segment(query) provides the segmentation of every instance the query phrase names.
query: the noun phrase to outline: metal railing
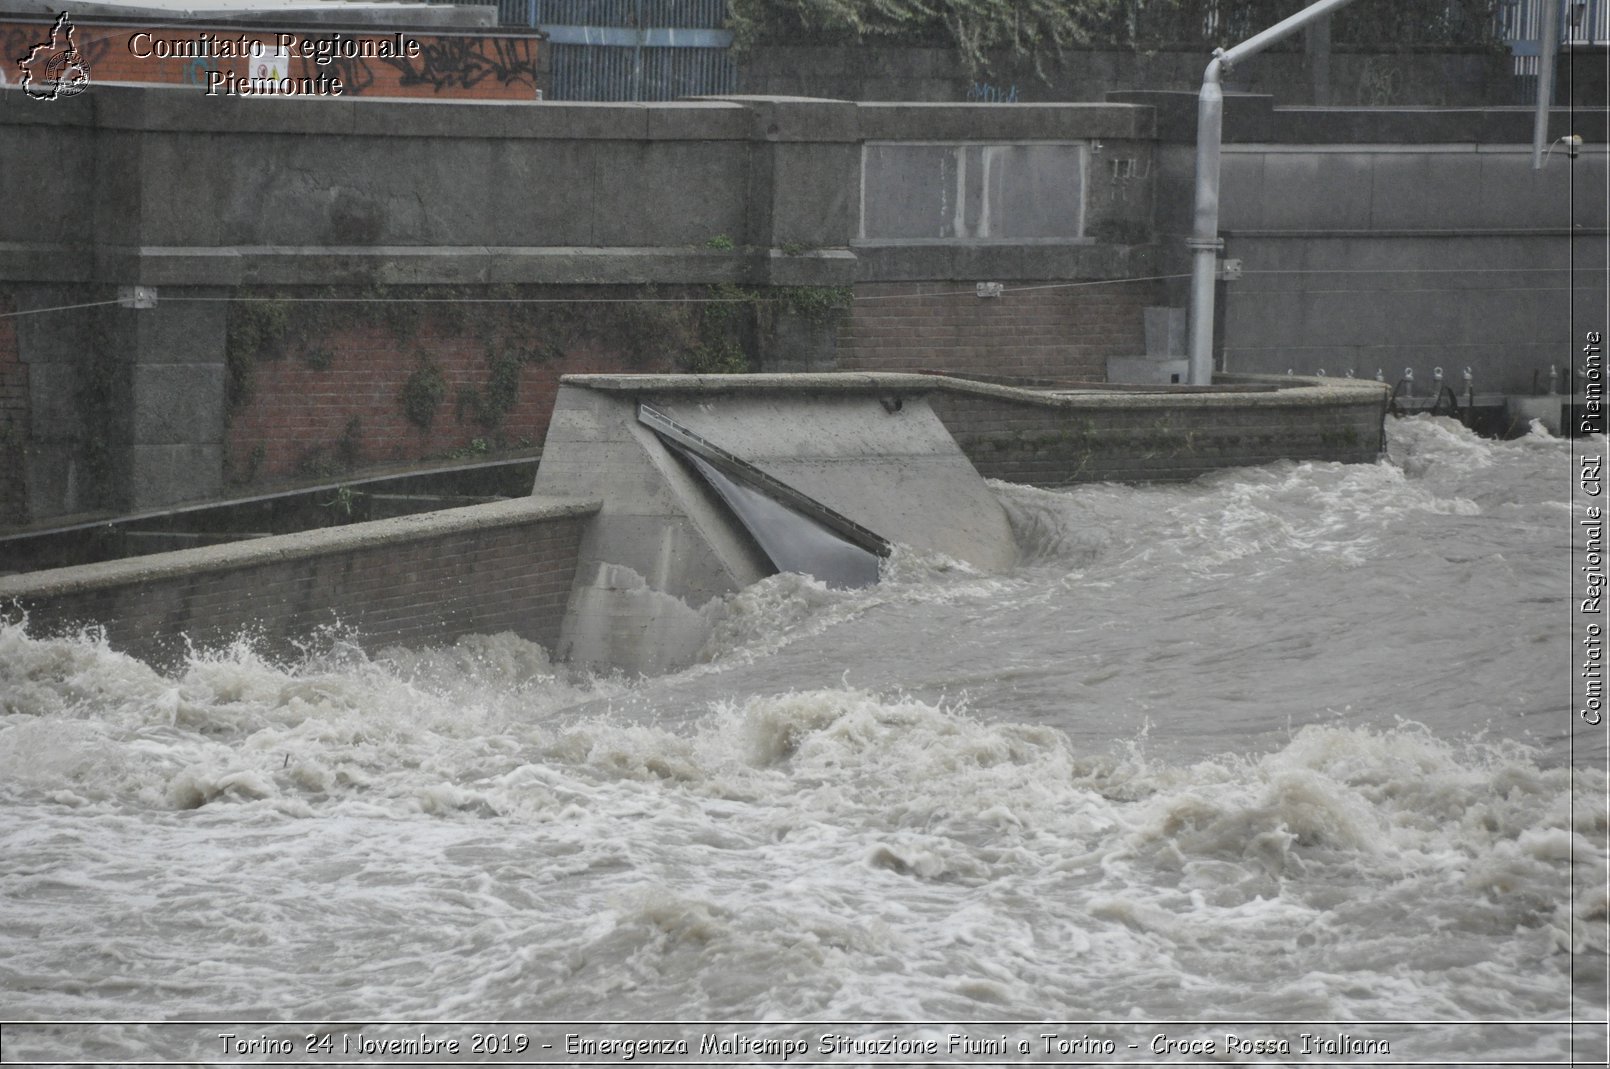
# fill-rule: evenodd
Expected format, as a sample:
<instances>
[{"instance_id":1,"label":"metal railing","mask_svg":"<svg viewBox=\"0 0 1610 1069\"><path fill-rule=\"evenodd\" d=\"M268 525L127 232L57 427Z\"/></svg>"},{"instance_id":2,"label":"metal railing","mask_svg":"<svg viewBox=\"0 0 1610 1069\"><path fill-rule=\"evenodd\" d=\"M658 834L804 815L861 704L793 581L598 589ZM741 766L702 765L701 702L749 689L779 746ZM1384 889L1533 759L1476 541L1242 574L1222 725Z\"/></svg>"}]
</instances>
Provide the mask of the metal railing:
<instances>
[{"instance_id":1,"label":"metal railing","mask_svg":"<svg viewBox=\"0 0 1610 1069\"><path fill-rule=\"evenodd\" d=\"M1496 14L1500 35L1509 47L1516 79L1517 103L1527 103L1536 99L1538 78L1542 63L1539 45L1545 0L1501 0ZM1610 42L1610 0L1562 0L1558 48L1603 46Z\"/></svg>"},{"instance_id":2,"label":"metal railing","mask_svg":"<svg viewBox=\"0 0 1610 1069\"><path fill-rule=\"evenodd\" d=\"M1563 0L1559 41L1561 45L1600 45L1610 42L1610 0ZM1501 0L1496 14L1500 37L1510 45L1512 54L1529 54L1535 56L1544 6L1543 0Z\"/></svg>"},{"instance_id":3,"label":"metal railing","mask_svg":"<svg viewBox=\"0 0 1610 1069\"><path fill-rule=\"evenodd\" d=\"M501 25L538 27L549 34L553 100L669 100L679 96L732 93L737 89L737 70L728 53L727 0L455 0L497 6ZM1363 0L1337 16L1331 35L1334 44L1463 45L1503 42L1513 58L1519 101L1535 98L1539 62L1538 35L1545 0ZM1247 36L1305 6L1302 0L1175 0L1165 3L1130 1L1119 8L1107 33L1115 39L1182 44L1199 43L1206 49ZM1592 46L1610 43L1610 0L1562 0L1560 46Z\"/></svg>"},{"instance_id":4,"label":"metal railing","mask_svg":"<svg viewBox=\"0 0 1610 1069\"><path fill-rule=\"evenodd\" d=\"M500 25L536 27L547 33L550 62L550 99L585 101L657 101L695 95L730 94L737 90L737 71L728 51L733 36L724 26L727 16L726 0L497 0Z\"/></svg>"}]
</instances>

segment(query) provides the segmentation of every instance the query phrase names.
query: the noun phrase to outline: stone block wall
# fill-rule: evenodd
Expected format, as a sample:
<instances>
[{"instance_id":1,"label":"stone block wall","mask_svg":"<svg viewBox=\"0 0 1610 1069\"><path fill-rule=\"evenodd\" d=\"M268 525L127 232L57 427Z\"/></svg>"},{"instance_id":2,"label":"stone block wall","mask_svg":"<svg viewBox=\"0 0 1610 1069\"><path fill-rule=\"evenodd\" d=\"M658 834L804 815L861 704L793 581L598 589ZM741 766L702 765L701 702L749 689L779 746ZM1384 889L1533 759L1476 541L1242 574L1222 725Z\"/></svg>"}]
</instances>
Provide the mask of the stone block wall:
<instances>
[{"instance_id":1,"label":"stone block wall","mask_svg":"<svg viewBox=\"0 0 1610 1069\"><path fill-rule=\"evenodd\" d=\"M31 633L51 634L99 624L114 648L159 665L183 659L186 640L200 649L225 645L246 634L267 652L287 652L322 628L334 626L366 645L439 643L464 634L510 631L552 649L573 581L579 535L597 504L526 498L337 528L0 578L0 599L14 616L25 612Z\"/></svg>"}]
</instances>

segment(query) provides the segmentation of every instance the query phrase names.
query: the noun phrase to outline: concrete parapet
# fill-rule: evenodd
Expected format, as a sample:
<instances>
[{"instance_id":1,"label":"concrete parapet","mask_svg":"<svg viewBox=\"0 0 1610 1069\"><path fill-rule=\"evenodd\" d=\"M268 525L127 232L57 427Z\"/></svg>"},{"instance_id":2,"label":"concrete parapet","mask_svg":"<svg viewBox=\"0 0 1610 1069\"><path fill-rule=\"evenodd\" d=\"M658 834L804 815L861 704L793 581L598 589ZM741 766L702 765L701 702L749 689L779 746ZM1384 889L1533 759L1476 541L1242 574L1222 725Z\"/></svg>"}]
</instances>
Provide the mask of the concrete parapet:
<instances>
[{"instance_id":1,"label":"concrete parapet","mask_svg":"<svg viewBox=\"0 0 1610 1069\"><path fill-rule=\"evenodd\" d=\"M1143 482L1190 479L1214 470L1286 460L1372 462L1384 447L1384 421L1391 390L1375 381L1266 376L1217 376L1227 387L1208 391L1035 389L950 379L931 405L982 475L1047 487L1097 481Z\"/></svg>"},{"instance_id":2,"label":"concrete parapet","mask_svg":"<svg viewBox=\"0 0 1610 1069\"><path fill-rule=\"evenodd\" d=\"M639 404L647 405L722 455L738 458L750 470L884 540L950 556L986 570L1008 569L1016 559L1013 540L1001 507L928 407L927 398L939 381L931 377L893 374L806 374L715 376L572 376L564 379L536 480L537 493L599 497L603 503L580 548L576 585L559 644L561 655L579 662L650 673L693 661L709 633L703 606L778 569L691 463L639 419Z\"/></svg>"},{"instance_id":3,"label":"concrete parapet","mask_svg":"<svg viewBox=\"0 0 1610 1069\"><path fill-rule=\"evenodd\" d=\"M1153 110L1147 106L1122 103L1076 103L996 105L992 104L894 102L867 102L857 105L860 137L867 140L978 140L983 132L991 139L1006 140L1149 139L1154 136Z\"/></svg>"},{"instance_id":4,"label":"concrete parapet","mask_svg":"<svg viewBox=\"0 0 1610 1069\"><path fill-rule=\"evenodd\" d=\"M598 502L527 498L0 578L0 603L26 614L31 630L40 635L99 625L115 648L156 663L167 663L184 654L187 641L200 649L226 643L243 634L258 638L269 651L287 650L319 629L337 624L365 643L438 643L466 633L510 631L552 648L575 570L575 551L583 523L598 509Z\"/></svg>"}]
</instances>

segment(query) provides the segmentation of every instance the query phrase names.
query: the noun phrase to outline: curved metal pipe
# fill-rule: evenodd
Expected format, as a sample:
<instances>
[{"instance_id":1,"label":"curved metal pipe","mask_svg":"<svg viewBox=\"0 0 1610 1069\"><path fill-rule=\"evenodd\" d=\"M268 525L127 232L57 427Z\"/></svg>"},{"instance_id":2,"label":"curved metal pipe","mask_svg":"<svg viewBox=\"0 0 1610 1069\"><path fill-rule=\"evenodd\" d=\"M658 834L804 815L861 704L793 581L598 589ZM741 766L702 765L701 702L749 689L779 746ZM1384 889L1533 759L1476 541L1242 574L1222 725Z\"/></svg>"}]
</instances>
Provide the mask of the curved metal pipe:
<instances>
[{"instance_id":1,"label":"curved metal pipe","mask_svg":"<svg viewBox=\"0 0 1610 1069\"><path fill-rule=\"evenodd\" d=\"M1192 233L1187 243L1192 252L1191 292L1190 297L1188 382L1192 385L1209 385L1212 380L1215 288L1218 256L1224 244L1218 234L1220 157L1222 133L1222 90L1220 82L1222 48L1205 69L1198 105L1195 195Z\"/></svg>"},{"instance_id":2,"label":"curved metal pipe","mask_svg":"<svg viewBox=\"0 0 1610 1069\"><path fill-rule=\"evenodd\" d=\"M1188 382L1193 385L1211 385L1213 369L1214 304L1218 254L1223 245L1218 229L1223 103L1221 74L1235 63L1255 55L1320 18L1324 17L1354 0L1321 0L1227 50L1218 48L1205 70L1199 95L1195 193L1192 234L1186 243L1193 253L1190 297Z\"/></svg>"}]
</instances>

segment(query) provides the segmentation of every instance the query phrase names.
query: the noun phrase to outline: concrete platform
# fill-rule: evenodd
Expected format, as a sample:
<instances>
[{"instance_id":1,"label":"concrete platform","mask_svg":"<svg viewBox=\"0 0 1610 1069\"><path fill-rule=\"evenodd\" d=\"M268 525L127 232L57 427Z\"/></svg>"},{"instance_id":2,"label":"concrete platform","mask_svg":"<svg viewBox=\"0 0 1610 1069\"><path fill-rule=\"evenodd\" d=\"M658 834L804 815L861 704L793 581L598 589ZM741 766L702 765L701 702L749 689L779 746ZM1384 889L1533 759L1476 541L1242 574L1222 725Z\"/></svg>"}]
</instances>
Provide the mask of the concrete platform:
<instances>
[{"instance_id":1,"label":"concrete platform","mask_svg":"<svg viewBox=\"0 0 1610 1069\"><path fill-rule=\"evenodd\" d=\"M948 556L986 571L1004 571L1015 564L1015 545L1002 507L927 403L943 383L927 375L819 375L653 376L571 376L563 380L534 488L538 494L596 498L604 503L583 539L574 596L562 631L560 657L650 673L692 660L707 636L699 609L712 599L738 590L777 570L748 533L699 476L638 419L638 404L650 405L713 446L884 540Z\"/></svg>"}]
</instances>

